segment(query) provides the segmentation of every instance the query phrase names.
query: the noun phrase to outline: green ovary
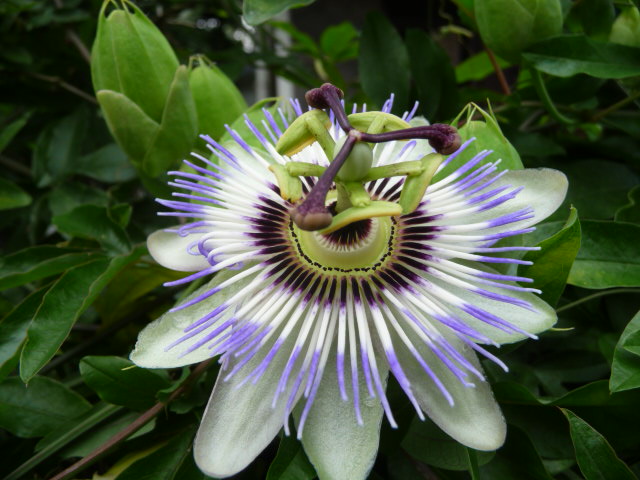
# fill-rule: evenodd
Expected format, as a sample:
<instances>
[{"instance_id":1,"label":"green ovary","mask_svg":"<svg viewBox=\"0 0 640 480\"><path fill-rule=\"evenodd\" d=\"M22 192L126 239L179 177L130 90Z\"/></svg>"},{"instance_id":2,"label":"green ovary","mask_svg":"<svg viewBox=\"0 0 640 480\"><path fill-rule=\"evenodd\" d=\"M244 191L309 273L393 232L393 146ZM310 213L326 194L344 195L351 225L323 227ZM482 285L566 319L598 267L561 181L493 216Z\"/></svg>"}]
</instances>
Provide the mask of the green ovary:
<instances>
[{"instance_id":1,"label":"green ovary","mask_svg":"<svg viewBox=\"0 0 640 480\"><path fill-rule=\"evenodd\" d=\"M392 223L390 217L376 217L368 220L370 224L368 232L360 238L339 242L335 240L335 236L338 232L331 234L322 234L316 231L304 231L294 227L293 233L298 239L301 253L312 262L333 269L338 269L342 271L353 269L369 269L381 263L387 255L391 248L393 231ZM345 228L351 228L351 224Z\"/></svg>"}]
</instances>

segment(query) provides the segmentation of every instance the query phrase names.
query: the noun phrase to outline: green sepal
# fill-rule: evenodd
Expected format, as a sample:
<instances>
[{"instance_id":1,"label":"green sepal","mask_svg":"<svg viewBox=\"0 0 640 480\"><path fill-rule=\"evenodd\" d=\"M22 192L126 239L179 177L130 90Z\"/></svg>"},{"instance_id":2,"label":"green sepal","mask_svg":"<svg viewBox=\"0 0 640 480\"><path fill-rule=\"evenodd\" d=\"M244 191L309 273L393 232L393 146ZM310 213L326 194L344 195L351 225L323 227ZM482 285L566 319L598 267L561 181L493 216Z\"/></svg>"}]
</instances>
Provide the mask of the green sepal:
<instances>
[{"instance_id":1,"label":"green sepal","mask_svg":"<svg viewBox=\"0 0 640 480\"><path fill-rule=\"evenodd\" d=\"M302 183L298 177L290 175L287 169L283 165L273 164L268 167L275 174L280 191L280 195L284 199L292 202L296 202L302 198Z\"/></svg>"},{"instance_id":2,"label":"green sepal","mask_svg":"<svg viewBox=\"0 0 640 480\"><path fill-rule=\"evenodd\" d=\"M100 90L111 90L125 95L142 109L152 120L161 121L165 102L174 73L179 64L176 55L166 39L153 23L134 5L127 0L121 2L123 8L113 10L105 17L107 5L115 3L109 0L105 0L100 13L96 38L93 46L91 67L93 84L96 92Z\"/></svg>"},{"instance_id":3,"label":"green sepal","mask_svg":"<svg viewBox=\"0 0 640 480\"><path fill-rule=\"evenodd\" d=\"M420 175L423 171L422 161L416 160L414 161L408 161L395 163L376 167L372 167L362 181L365 182L376 180L383 178L407 175Z\"/></svg>"},{"instance_id":4,"label":"green sepal","mask_svg":"<svg viewBox=\"0 0 640 480\"><path fill-rule=\"evenodd\" d=\"M206 134L217 140L225 133L225 124L230 124L247 109L247 105L241 93L231 80L213 63L203 56L194 57L198 62L198 66L192 67L192 61L190 61L189 76L189 85L194 99L198 122L198 133Z\"/></svg>"},{"instance_id":5,"label":"green sepal","mask_svg":"<svg viewBox=\"0 0 640 480\"><path fill-rule=\"evenodd\" d=\"M394 115L388 113L377 111L372 111L368 112L361 112L348 115L348 118L352 126L357 129L366 133L373 124L377 132L368 132L370 133L380 133L393 131L412 127L411 125L400 118Z\"/></svg>"},{"instance_id":6,"label":"green sepal","mask_svg":"<svg viewBox=\"0 0 640 480\"><path fill-rule=\"evenodd\" d=\"M368 206L362 207L351 207L335 215L330 226L318 232L321 234L328 234L340 229L354 222L375 217L394 216L402 214L402 209L400 205L394 202L380 201L372 201Z\"/></svg>"},{"instance_id":7,"label":"green sepal","mask_svg":"<svg viewBox=\"0 0 640 480\"><path fill-rule=\"evenodd\" d=\"M276 151L281 154L291 156L318 140L313 132L309 130L307 120L313 118L324 125L326 129L330 128L331 124L329 117L323 110L315 109L309 111L298 117L293 121L278 141L276 145Z\"/></svg>"},{"instance_id":8,"label":"green sepal","mask_svg":"<svg viewBox=\"0 0 640 480\"><path fill-rule=\"evenodd\" d=\"M97 91L97 99L101 107L109 129L119 145L136 167L141 168L143 159L153 143L160 125L144 113L141 108L123 94L108 90Z\"/></svg>"},{"instance_id":9,"label":"green sepal","mask_svg":"<svg viewBox=\"0 0 640 480\"><path fill-rule=\"evenodd\" d=\"M186 66L183 65L177 68L166 102L162 118L162 122L151 147L145 155L143 163L143 170L152 177L156 177L178 163L190 153L197 136L197 117L195 104L189 86L189 74Z\"/></svg>"},{"instance_id":10,"label":"green sepal","mask_svg":"<svg viewBox=\"0 0 640 480\"><path fill-rule=\"evenodd\" d=\"M436 171L444 159L442 155L435 153L424 156L421 160L422 172L418 175L411 175L406 177L401 193L399 203L402 208L402 213L406 214L410 213L416 209L424 196L425 192L431 181Z\"/></svg>"},{"instance_id":11,"label":"green sepal","mask_svg":"<svg viewBox=\"0 0 640 480\"><path fill-rule=\"evenodd\" d=\"M326 169L326 167L319 165L302 162L291 161L286 163L285 167L289 175L296 176L314 176L319 177L323 174Z\"/></svg>"}]
</instances>

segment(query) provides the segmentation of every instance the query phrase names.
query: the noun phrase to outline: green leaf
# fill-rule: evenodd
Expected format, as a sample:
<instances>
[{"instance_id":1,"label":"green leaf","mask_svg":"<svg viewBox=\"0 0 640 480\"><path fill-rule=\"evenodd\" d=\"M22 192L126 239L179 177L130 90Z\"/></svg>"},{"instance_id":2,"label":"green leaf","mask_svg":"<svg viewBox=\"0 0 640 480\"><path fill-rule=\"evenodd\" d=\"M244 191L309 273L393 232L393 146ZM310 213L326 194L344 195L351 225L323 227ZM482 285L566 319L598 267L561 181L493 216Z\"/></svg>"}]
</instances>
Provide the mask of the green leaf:
<instances>
[{"instance_id":1,"label":"green leaf","mask_svg":"<svg viewBox=\"0 0 640 480\"><path fill-rule=\"evenodd\" d=\"M320 45L323 54L330 58L334 62L346 61L356 57L358 52L358 32L350 22L345 21L337 25L331 26L325 29L320 38Z\"/></svg>"},{"instance_id":2,"label":"green leaf","mask_svg":"<svg viewBox=\"0 0 640 480\"><path fill-rule=\"evenodd\" d=\"M27 330L33 316L37 310L47 289L43 288L34 292L27 297L0 321L0 380L9 374L10 367L14 366L15 360L19 353L23 343L26 339L27 335Z\"/></svg>"},{"instance_id":3,"label":"green leaf","mask_svg":"<svg viewBox=\"0 0 640 480\"><path fill-rule=\"evenodd\" d=\"M459 84L468 82L481 80L494 73L495 72L494 68L486 51L482 51L466 59L455 67L455 72L456 82ZM506 68L511 65L501 58L497 58L498 64L502 69Z\"/></svg>"},{"instance_id":4,"label":"green leaf","mask_svg":"<svg viewBox=\"0 0 640 480\"><path fill-rule=\"evenodd\" d=\"M571 205L575 205L583 219L598 219L607 220L612 218L617 210L627 202L627 192L640 182L640 178L633 170L626 166L612 161L594 160L581 160L581 161L564 165L562 169L569 179L569 188L563 208L567 208Z\"/></svg>"},{"instance_id":5,"label":"green leaf","mask_svg":"<svg viewBox=\"0 0 640 480\"><path fill-rule=\"evenodd\" d=\"M609 40L614 43L634 47L640 47L640 12L637 7L633 6L625 8L615 21L612 27Z\"/></svg>"},{"instance_id":6,"label":"green leaf","mask_svg":"<svg viewBox=\"0 0 640 480\"><path fill-rule=\"evenodd\" d=\"M79 157L82 144L88 132L89 116L86 109L80 108L70 115L44 128L37 141L33 158L33 175L39 187L43 187L59 180L71 172Z\"/></svg>"},{"instance_id":7,"label":"green leaf","mask_svg":"<svg viewBox=\"0 0 640 480\"><path fill-rule=\"evenodd\" d=\"M360 80L365 94L372 99L376 107L380 108L389 97L391 93L395 94L393 109L393 113L401 113L407 108L409 101L409 85L410 81L409 68L409 56L406 48L400 36L388 19L381 12L370 12L366 18L360 43L359 64Z\"/></svg>"},{"instance_id":8,"label":"green leaf","mask_svg":"<svg viewBox=\"0 0 640 480\"><path fill-rule=\"evenodd\" d=\"M310 480L316 477L315 471L307 457L300 442L292 436L283 435L280 440L278 451L267 472L266 480Z\"/></svg>"},{"instance_id":9,"label":"green leaf","mask_svg":"<svg viewBox=\"0 0 640 480\"><path fill-rule=\"evenodd\" d=\"M607 288L617 286L640 286L640 252L637 241L640 236L640 226L631 224L601 221L582 221L581 225L582 231L582 242L581 247L568 278L568 283L585 288Z\"/></svg>"},{"instance_id":10,"label":"green leaf","mask_svg":"<svg viewBox=\"0 0 640 480\"><path fill-rule=\"evenodd\" d=\"M84 205L75 208L70 212L60 215L54 216L52 220L53 224L62 232L72 237L76 237L95 240L99 242L108 253L115 254L127 253L131 248L131 244L125 231L110 217L106 208L92 205Z\"/></svg>"},{"instance_id":11,"label":"green leaf","mask_svg":"<svg viewBox=\"0 0 640 480\"><path fill-rule=\"evenodd\" d=\"M31 196L21 188L14 183L0 177L0 210L5 210L23 207L31 204L32 200Z\"/></svg>"},{"instance_id":12,"label":"green leaf","mask_svg":"<svg viewBox=\"0 0 640 480\"><path fill-rule=\"evenodd\" d=\"M292 8L309 5L316 0L243 0L243 16L245 21L250 25L255 26L264 22L274 17L283 12Z\"/></svg>"},{"instance_id":13,"label":"green leaf","mask_svg":"<svg viewBox=\"0 0 640 480\"><path fill-rule=\"evenodd\" d=\"M498 451L494 459L487 464L481 467L481 478L485 478L493 480L510 480L514 479L523 480L553 480L545 467L534 445L528 435L522 430L510 424L508 434L508 439L504 446Z\"/></svg>"},{"instance_id":14,"label":"green leaf","mask_svg":"<svg viewBox=\"0 0 640 480\"><path fill-rule=\"evenodd\" d=\"M458 97L455 82L455 74L448 55L431 37L421 30L412 29L407 32L406 41L407 50L409 55L412 75L417 91L421 112L428 118L449 118L455 114L457 110Z\"/></svg>"},{"instance_id":15,"label":"green leaf","mask_svg":"<svg viewBox=\"0 0 640 480\"><path fill-rule=\"evenodd\" d=\"M561 409L569 422L571 436L575 450L578 464L586 480L606 480L610 479L621 480L635 480L636 476L631 471L626 464L619 459L611 446L604 437L578 416L569 410Z\"/></svg>"},{"instance_id":16,"label":"green leaf","mask_svg":"<svg viewBox=\"0 0 640 480\"><path fill-rule=\"evenodd\" d=\"M624 330L615 348L609 385L612 392L617 392L636 388L640 387L640 312L638 312L629 323Z\"/></svg>"},{"instance_id":17,"label":"green leaf","mask_svg":"<svg viewBox=\"0 0 640 480\"><path fill-rule=\"evenodd\" d=\"M13 139L26 124L30 117L33 112L29 111L22 114L19 118L8 125L4 127L0 131L0 153L8 146Z\"/></svg>"},{"instance_id":18,"label":"green leaf","mask_svg":"<svg viewBox=\"0 0 640 480\"><path fill-rule=\"evenodd\" d=\"M127 407L136 410L144 410L155 404L155 396L158 391L168 387L170 383L164 372L160 371L147 370L136 367L132 362L123 358L111 356L87 356L80 361L80 372L85 383L98 394L101 399L110 403Z\"/></svg>"},{"instance_id":19,"label":"green leaf","mask_svg":"<svg viewBox=\"0 0 640 480\"><path fill-rule=\"evenodd\" d=\"M629 223L640 224L640 186L636 186L628 192L628 197L629 203L616 211L614 218L616 222L625 222Z\"/></svg>"},{"instance_id":20,"label":"green leaf","mask_svg":"<svg viewBox=\"0 0 640 480\"><path fill-rule=\"evenodd\" d=\"M183 480L177 475L181 468L187 457L191 455L191 447L194 435L194 429L190 428L173 438L165 446L135 462L115 478L118 480Z\"/></svg>"},{"instance_id":21,"label":"green leaf","mask_svg":"<svg viewBox=\"0 0 640 480\"><path fill-rule=\"evenodd\" d=\"M530 251L524 256L523 260L535 262L531 265L519 268L518 274L533 279L534 283L529 286L542 290L541 298L550 305L555 306L565 287L568 276L575 258L580 248L581 236L580 224L576 208L572 208L565 224L561 230L551 237L541 242L537 246L542 248L538 251Z\"/></svg>"},{"instance_id":22,"label":"green leaf","mask_svg":"<svg viewBox=\"0 0 640 480\"><path fill-rule=\"evenodd\" d=\"M615 17L615 10L612 0L584 0L586 1L576 2L571 9L570 16L574 16L580 21L583 31L592 38L607 40Z\"/></svg>"},{"instance_id":23,"label":"green leaf","mask_svg":"<svg viewBox=\"0 0 640 480\"><path fill-rule=\"evenodd\" d=\"M68 335L77 318L90 306L109 281L123 268L128 264L136 260L147 250L143 246L128 255L119 256L110 260L103 257L75 267L71 268L56 281L45 295L28 329L27 341L21 353L20 376L24 381L28 381L53 357Z\"/></svg>"},{"instance_id":24,"label":"green leaf","mask_svg":"<svg viewBox=\"0 0 640 480\"><path fill-rule=\"evenodd\" d=\"M463 471L468 469L468 463L467 448L450 437L430 420L420 421L416 416L411 423L401 445L404 450L413 458L432 466L449 470ZM477 451L478 463L483 465L489 462L494 456L495 452L483 452Z\"/></svg>"},{"instance_id":25,"label":"green leaf","mask_svg":"<svg viewBox=\"0 0 640 480\"><path fill-rule=\"evenodd\" d=\"M82 397L55 380L45 377L33 377L28 386L22 383L18 377L12 377L0 383L0 426L17 436L27 438L43 436L59 426L89 410L90 404Z\"/></svg>"},{"instance_id":26,"label":"green leaf","mask_svg":"<svg viewBox=\"0 0 640 480\"><path fill-rule=\"evenodd\" d=\"M91 252L83 252L76 249L42 245L24 249L5 256L0 261L0 290L21 285L58 274L73 266L86 262L97 255Z\"/></svg>"},{"instance_id":27,"label":"green leaf","mask_svg":"<svg viewBox=\"0 0 640 480\"><path fill-rule=\"evenodd\" d=\"M484 43L498 55L510 61L517 61L522 51L534 42L561 33L563 20L560 0L474 0L474 9L478 29Z\"/></svg>"},{"instance_id":28,"label":"green leaf","mask_svg":"<svg viewBox=\"0 0 640 480\"><path fill-rule=\"evenodd\" d=\"M114 143L110 143L90 153L79 158L74 167L74 172L102 182L111 183L125 182L136 177L135 169L130 164L123 150Z\"/></svg>"},{"instance_id":29,"label":"green leaf","mask_svg":"<svg viewBox=\"0 0 640 480\"><path fill-rule=\"evenodd\" d=\"M523 55L525 59L533 64L536 69L558 77L568 77L582 73L598 78L611 79L620 79L640 75L640 48L631 47L609 43L595 41L583 35L563 35L544 40L530 47Z\"/></svg>"},{"instance_id":30,"label":"green leaf","mask_svg":"<svg viewBox=\"0 0 640 480\"><path fill-rule=\"evenodd\" d=\"M106 207L109 202L109 196L105 191L78 181L65 181L50 192L48 199L49 208L54 216L65 214L77 207L85 205L94 205L102 207Z\"/></svg>"}]
</instances>

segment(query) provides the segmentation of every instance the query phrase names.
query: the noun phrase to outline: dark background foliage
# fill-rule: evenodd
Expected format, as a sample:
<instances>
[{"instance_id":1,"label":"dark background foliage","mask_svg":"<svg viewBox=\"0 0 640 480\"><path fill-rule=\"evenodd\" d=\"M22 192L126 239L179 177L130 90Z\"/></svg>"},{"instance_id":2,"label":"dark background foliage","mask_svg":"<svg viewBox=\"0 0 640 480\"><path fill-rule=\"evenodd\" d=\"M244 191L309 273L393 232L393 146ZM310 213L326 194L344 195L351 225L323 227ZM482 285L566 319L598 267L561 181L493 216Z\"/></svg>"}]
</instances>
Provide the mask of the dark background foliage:
<instances>
[{"instance_id":1,"label":"dark background foliage","mask_svg":"<svg viewBox=\"0 0 640 480\"><path fill-rule=\"evenodd\" d=\"M466 0L424 2L417 8L401 0L369 2L321 1L288 12L289 1L254 0L243 3L248 24L242 21L243 7L233 0L143 0L137 4L161 30L185 65L190 54L201 53L216 63L239 87L248 103L287 91L300 95L327 80L343 88L348 99L377 107L394 91L396 113L420 100L420 112L432 121L451 122L469 101L493 110L507 139L516 147L526 167L549 166L563 171L571 182L566 204L533 234L519 241L544 248L529 254L536 263L523 274L533 277L560 316L557 328L532 341L501 348L499 355L510 367L509 373L485 366L510 427L506 445L495 453L474 453L452 441L433 424L418 422L394 382L389 387L400 429L383 428L379 455L371 479L606 479L632 479L640 472L640 181L640 25L630 0L498 1ZM193 436L217 372L215 364L206 370L148 371L129 367L128 357L140 329L187 293L160 285L177 275L158 266L146 255L145 235L166 225L155 213L153 198L109 132L94 95L89 64L101 2L97 0L5 0L0 3L0 246L3 258L0 267L0 474L9 479L49 479L72 465L70 478L123 479L203 479L189 455ZM238 479L310 479L316 476L297 440L284 437L261 455Z\"/></svg>"}]
</instances>

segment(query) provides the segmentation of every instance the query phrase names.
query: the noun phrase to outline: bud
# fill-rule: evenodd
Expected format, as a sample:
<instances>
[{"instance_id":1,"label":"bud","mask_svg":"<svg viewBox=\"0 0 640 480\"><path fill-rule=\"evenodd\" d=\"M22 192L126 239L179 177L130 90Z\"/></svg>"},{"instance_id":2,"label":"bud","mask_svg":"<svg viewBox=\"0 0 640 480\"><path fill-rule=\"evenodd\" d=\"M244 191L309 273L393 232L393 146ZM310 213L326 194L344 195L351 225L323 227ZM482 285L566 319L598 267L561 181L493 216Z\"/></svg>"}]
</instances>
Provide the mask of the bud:
<instances>
[{"instance_id":1,"label":"bud","mask_svg":"<svg viewBox=\"0 0 640 480\"><path fill-rule=\"evenodd\" d=\"M199 133L209 135L215 139L219 139L225 132L225 124L230 124L247 109L247 105L241 93L230 79L215 65L204 56L197 56L190 61L189 78L189 85L195 104L197 116ZM193 67L194 60L197 61L197 65Z\"/></svg>"},{"instance_id":2,"label":"bud","mask_svg":"<svg viewBox=\"0 0 640 480\"><path fill-rule=\"evenodd\" d=\"M632 47L640 47L640 11L635 6L631 6L624 9L621 14L617 17L612 26L609 39L611 42Z\"/></svg>"},{"instance_id":3,"label":"bud","mask_svg":"<svg viewBox=\"0 0 640 480\"><path fill-rule=\"evenodd\" d=\"M499 56L512 62L517 62L522 51L531 45L544 39L561 33L563 20L562 10L560 0L475 0L474 7L476 20L481 37L485 44Z\"/></svg>"},{"instance_id":4,"label":"bud","mask_svg":"<svg viewBox=\"0 0 640 480\"><path fill-rule=\"evenodd\" d=\"M143 112L156 122L161 122L165 102L174 75L179 64L176 55L163 35L143 13L128 0L121 0L121 8L114 9L105 17L107 6L116 2L105 0L100 13L97 32L92 51L91 72L95 91L108 90L122 94L141 108Z\"/></svg>"}]
</instances>

